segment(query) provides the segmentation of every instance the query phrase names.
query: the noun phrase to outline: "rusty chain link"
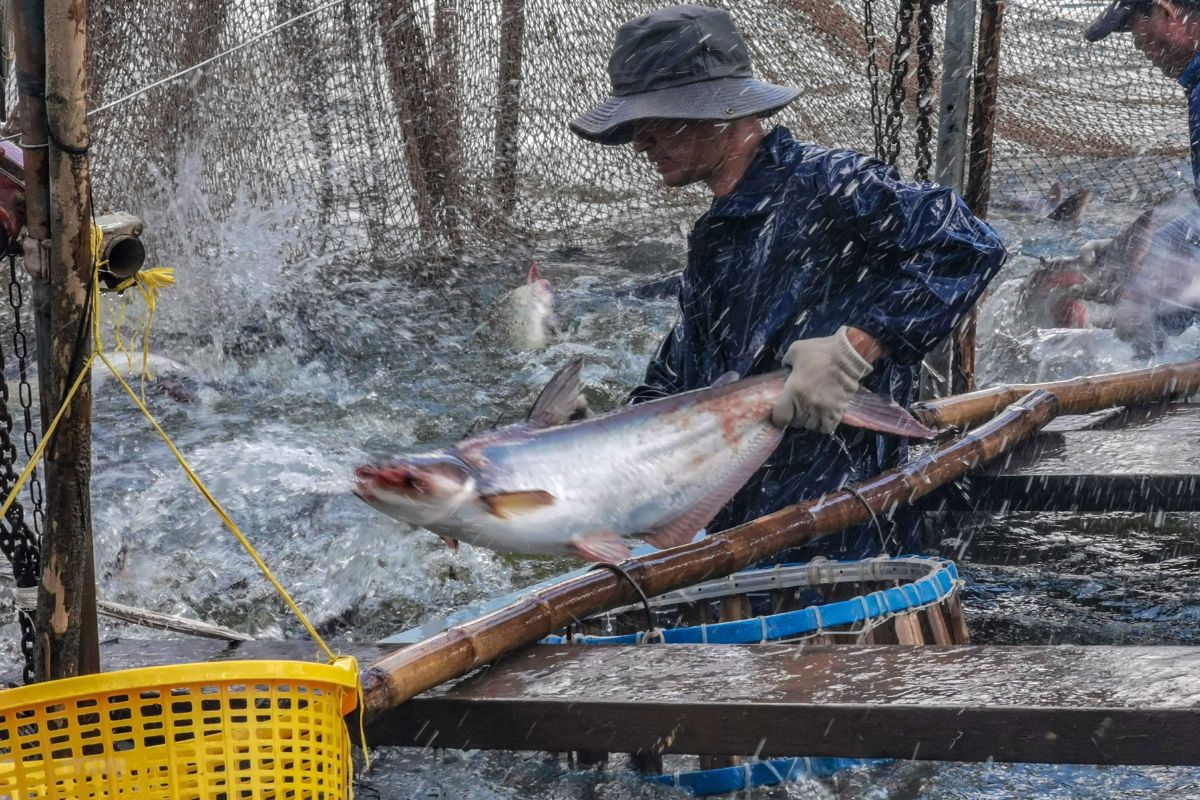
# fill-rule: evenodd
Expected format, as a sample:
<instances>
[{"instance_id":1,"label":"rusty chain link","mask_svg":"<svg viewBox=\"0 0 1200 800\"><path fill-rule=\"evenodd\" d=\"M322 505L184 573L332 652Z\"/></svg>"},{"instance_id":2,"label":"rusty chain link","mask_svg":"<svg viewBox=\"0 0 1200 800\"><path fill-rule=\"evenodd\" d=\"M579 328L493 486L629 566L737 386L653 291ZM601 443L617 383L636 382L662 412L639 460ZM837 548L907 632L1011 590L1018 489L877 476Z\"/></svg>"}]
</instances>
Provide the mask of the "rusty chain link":
<instances>
[{"instance_id":1,"label":"rusty chain link","mask_svg":"<svg viewBox=\"0 0 1200 800\"><path fill-rule=\"evenodd\" d=\"M932 143L933 137L933 124L932 120L934 108L933 89L934 80L933 65L934 54L933 33L933 8L934 0L921 0L918 15L916 121L915 165L914 180L927 181L933 161Z\"/></svg>"},{"instance_id":2,"label":"rusty chain link","mask_svg":"<svg viewBox=\"0 0 1200 800\"><path fill-rule=\"evenodd\" d=\"M30 480L30 496L33 501L35 533L27 523L23 506L19 500L13 502L0 523L0 550L10 559L17 588L36 587L40 577L40 530L42 511L42 490L35 471ZM15 255L9 254L9 301L14 313L13 354L17 360L19 379L18 390L20 403L24 412L24 444L27 459L37 447L37 438L32 419L32 392L27 373L28 350L26 337L22 328L20 311L23 304L23 293L17 272ZM0 493L6 498L17 482L17 449L13 440L14 421L9 409L10 396L6 374L5 354L0 347ZM17 612L21 630L21 649L24 660L23 679L27 684L34 680L35 621L30 611L18 605Z\"/></svg>"},{"instance_id":3,"label":"rusty chain link","mask_svg":"<svg viewBox=\"0 0 1200 800\"><path fill-rule=\"evenodd\" d=\"M883 134L883 110L880 103L879 92L880 76L877 59L877 41L873 13L874 0L863 0L864 35L866 46L867 75L870 97L870 114L874 144L874 156L879 159L884 159Z\"/></svg>"},{"instance_id":4,"label":"rusty chain link","mask_svg":"<svg viewBox=\"0 0 1200 800\"><path fill-rule=\"evenodd\" d=\"M887 100L887 109L884 132L884 161L890 165L895 166L899 157L901 146L900 140L904 119L904 104L906 97L906 81L909 69L909 58L911 46L911 29L914 11L914 0L901 0L897 14L895 30L896 38L890 62L891 83Z\"/></svg>"}]
</instances>

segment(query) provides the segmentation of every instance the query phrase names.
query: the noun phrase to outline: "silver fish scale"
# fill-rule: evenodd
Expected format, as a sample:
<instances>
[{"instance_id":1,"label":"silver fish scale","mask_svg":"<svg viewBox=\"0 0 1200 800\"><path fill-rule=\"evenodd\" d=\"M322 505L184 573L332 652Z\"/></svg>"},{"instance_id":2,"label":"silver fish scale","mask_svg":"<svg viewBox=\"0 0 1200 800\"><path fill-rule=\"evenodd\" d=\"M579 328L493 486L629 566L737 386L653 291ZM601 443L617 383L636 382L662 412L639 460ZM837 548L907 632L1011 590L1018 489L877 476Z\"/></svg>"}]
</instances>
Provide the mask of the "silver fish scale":
<instances>
[{"instance_id":1,"label":"silver fish scale","mask_svg":"<svg viewBox=\"0 0 1200 800\"><path fill-rule=\"evenodd\" d=\"M553 505L500 518L466 506L446 522L460 525L461 538L504 549L516 545L532 552L562 552L572 537L607 529L625 536L655 530L689 513L753 459L757 468L779 436L766 417L779 387L764 382L755 390L737 392L736 397L702 398L659 414L626 413L606 420L517 434L512 439L493 441L478 448L463 448L463 459L477 468L476 481L482 495L541 490L555 496Z\"/></svg>"}]
</instances>

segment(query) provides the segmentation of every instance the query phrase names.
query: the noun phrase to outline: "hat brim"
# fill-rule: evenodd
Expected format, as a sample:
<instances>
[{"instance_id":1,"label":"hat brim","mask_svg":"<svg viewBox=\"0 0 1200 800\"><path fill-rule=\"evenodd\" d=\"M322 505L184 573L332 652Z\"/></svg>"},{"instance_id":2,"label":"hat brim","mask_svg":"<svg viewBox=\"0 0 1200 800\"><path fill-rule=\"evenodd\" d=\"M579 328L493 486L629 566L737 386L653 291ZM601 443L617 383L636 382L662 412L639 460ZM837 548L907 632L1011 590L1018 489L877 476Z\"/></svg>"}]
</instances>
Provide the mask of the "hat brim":
<instances>
[{"instance_id":1,"label":"hat brim","mask_svg":"<svg viewBox=\"0 0 1200 800\"><path fill-rule=\"evenodd\" d=\"M1114 0L1088 27L1084 33L1085 40L1093 43L1099 41L1114 32L1128 32L1130 19L1136 9L1136 5L1123 0Z\"/></svg>"},{"instance_id":2,"label":"hat brim","mask_svg":"<svg viewBox=\"0 0 1200 800\"><path fill-rule=\"evenodd\" d=\"M627 96L613 96L571 121L568 126L583 139L607 145L627 144L632 140L635 122L652 119L707 120L731 120L752 115L769 116L799 97L801 90L768 83L751 78L721 78Z\"/></svg>"}]
</instances>

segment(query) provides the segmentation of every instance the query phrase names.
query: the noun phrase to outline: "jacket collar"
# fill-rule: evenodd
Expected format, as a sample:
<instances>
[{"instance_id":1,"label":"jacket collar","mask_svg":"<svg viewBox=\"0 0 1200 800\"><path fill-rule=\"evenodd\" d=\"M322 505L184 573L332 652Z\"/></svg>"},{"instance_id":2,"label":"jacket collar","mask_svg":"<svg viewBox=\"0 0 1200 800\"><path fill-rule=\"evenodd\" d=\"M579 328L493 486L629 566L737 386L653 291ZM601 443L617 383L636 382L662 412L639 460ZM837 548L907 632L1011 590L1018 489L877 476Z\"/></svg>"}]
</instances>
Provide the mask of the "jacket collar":
<instances>
[{"instance_id":1,"label":"jacket collar","mask_svg":"<svg viewBox=\"0 0 1200 800\"><path fill-rule=\"evenodd\" d=\"M784 148L794 141L789 131L782 126L776 126L764 138L742 179L728 195L714 200L707 215L723 217L749 217L767 213L779 186L779 170L785 159Z\"/></svg>"}]
</instances>

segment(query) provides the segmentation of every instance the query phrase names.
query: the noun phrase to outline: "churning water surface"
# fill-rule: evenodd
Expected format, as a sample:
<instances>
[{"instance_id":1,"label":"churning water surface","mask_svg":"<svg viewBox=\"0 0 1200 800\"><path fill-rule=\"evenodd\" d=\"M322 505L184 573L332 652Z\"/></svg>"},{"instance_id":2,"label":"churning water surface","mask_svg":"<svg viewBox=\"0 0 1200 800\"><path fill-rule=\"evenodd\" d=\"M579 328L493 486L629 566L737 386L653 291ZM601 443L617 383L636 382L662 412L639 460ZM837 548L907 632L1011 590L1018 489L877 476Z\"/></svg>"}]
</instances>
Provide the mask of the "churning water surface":
<instances>
[{"instance_id":1,"label":"churning water surface","mask_svg":"<svg viewBox=\"0 0 1200 800\"><path fill-rule=\"evenodd\" d=\"M340 265L328 257L284 262L287 239L250 219L223 234L222 258L177 264L179 285L165 292L155 327L155 350L179 363L178 381L194 398L182 403L152 388L147 399L164 426L325 635L372 640L575 566L567 560L515 558L465 546L454 556L434 534L408 529L365 506L348 492L351 468L374 457L452 442L473 425L517 420L556 368L582 354L593 409L612 406L634 383L676 314L672 300L637 300L623 291L678 267L681 238L600 256L578 252L539 252L542 273L554 283L563 331L545 353L516 353L507 346L495 313L506 290L519 284L529 263L522 255L435 269L433 281L409 282L396 268ZM1200 528L1193 517L1032 515L963 519L934 536L933 547L957 558L969 582L967 610L976 641L1000 643L1195 643L1200 636ZM113 381L96 381L94 515L99 593L108 599L227 625L266 638L303 634ZM917 762L850 771L832 779L754 791L756 798L993 798L1200 797L1200 771L1183 769L934 764ZM1015 253L983 311L980 371L984 381L1044 379L1141 366L1129 348L1101 331L1072 334L1026 330L1015 312L1015 282L1041 256L1065 255L1085 239L1112 235L1136 213L1129 208L1096 204L1082 223L1065 225L1014 215L996 221ZM359 796L389 798L596 798L616 800L684 796L675 790L645 784L614 762L608 770L575 770L542 755L381 749L371 773L359 776ZM1200 357L1200 335L1193 329L1170 343L1163 361ZM4 626L7 661L15 663L16 625ZM157 634L104 623L104 633L138 637Z\"/></svg>"}]
</instances>

